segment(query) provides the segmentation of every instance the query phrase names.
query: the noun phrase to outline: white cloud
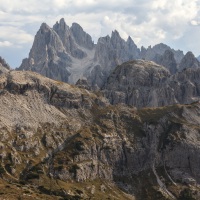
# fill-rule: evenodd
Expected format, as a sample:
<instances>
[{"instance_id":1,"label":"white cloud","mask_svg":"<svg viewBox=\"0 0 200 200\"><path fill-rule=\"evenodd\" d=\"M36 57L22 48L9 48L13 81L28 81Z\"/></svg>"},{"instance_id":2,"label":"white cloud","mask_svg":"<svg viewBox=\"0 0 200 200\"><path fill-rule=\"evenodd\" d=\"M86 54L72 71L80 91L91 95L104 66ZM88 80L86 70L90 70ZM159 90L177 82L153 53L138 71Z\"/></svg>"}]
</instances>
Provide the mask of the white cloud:
<instances>
[{"instance_id":1,"label":"white cloud","mask_svg":"<svg viewBox=\"0 0 200 200\"><path fill-rule=\"evenodd\" d=\"M0 47L9 47L13 45L11 42L7 41L0 41Z\"/></svg>"},{"instance_id":2,"label":"white cloud","mask_svg":"<svg viewBox=\"0 0 200 200\"><path fill-rule=\"evenodd\" d=\"M200 21L195 20L191 20L191 25L197 26L200 25Z\"/></svg>"},{"instance_id":3,"label":"white cloud","mask_svg":"<svg viewBox=\"0 0 200 200\"><path fill-rule=\"evenodd\" d=\"M17 27L7 26L0 26L0 38L2 39L6 39L10 41L12 41L12 43L17 44L22 44L29 43L33 41L33 36L27 33L23 30L18 29Z\"/></svg>"}]
</instances>

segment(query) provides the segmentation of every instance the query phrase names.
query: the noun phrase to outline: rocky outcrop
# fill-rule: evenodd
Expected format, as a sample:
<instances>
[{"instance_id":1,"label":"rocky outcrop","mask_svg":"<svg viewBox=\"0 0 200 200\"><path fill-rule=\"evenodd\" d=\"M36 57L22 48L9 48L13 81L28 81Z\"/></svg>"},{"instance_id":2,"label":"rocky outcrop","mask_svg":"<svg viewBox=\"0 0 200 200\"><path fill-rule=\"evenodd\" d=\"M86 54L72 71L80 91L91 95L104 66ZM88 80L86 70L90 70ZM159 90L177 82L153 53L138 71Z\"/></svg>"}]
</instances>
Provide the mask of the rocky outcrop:
<instances>
[{"instance_id":1,"label":"rocky outcrop","mask_svg":"<svg viewBox=\"0 0 200 200\"><path fill-rule=\"evenodd\" d=\"M5 73L9 71L8 69L4 67L0 64L0 74L3 73Z\"/></svg>"},{"instance_id":2,"label":"rocky outcrop","mask_svg":"<svg viewBox=\"0 0 200 200\"><path fill-rule=\"evenodd\" d=\"M34 71L39 73L47 77L57 80L59 80L67 82L70 74L69 70L68 70L71 64L71 59L68 53L66 52L62 42L60 38L56 32L47 25L48 24L43 23L40 28L35 37L33 45L29 54L29 58L24 59L21 65L18 70L25 70Z\"/></svg>"},{"instance_id":3,"label":"rocky outcrop","mask_svg":"<svg viewBox=\"0 0 200 200\"><path fill-rule=\"evenodd\" d=\"M63 18L54 25L52 29L45 24L42 25L35 38L34 43L29 55L29 58L24 60L22 64L19 68L19 70L28 70L35 71L41 74L54 79L75 84L78 79L82 77L86 77L92 86L102 87L111 70L118 64L120 64L126 61L139 58L140 54L140 51L130 37L126 41L122 39L117 31L112 32L111 36L104 37L99 39L97 45L95 45L90 35L85 32L81 26L74 22L71 27L67 26ZM50 38L54 38L54 40L50 40Z\"/></svg>"},{"instance_id":4,"label":"rocky outcrop","mask_svg":"<svg viewBox=\"0 0 200 200\"><path fill-rule=\"evenodd\" d=\"M33 45L29 54L29 58L23 60L21 65L18 70L29 70L37 72L43 75L53 79L65 82L70 82L74 79L70 76L76 76L74 69L77 71L76 67L78 66L80 68L79 63L87 61L91 56L91 52L94 46L90 36L86 33L83 30L79 25L73 24L70 29L62 18L59 23L58 21L51 29L47 24L43 23L40 28L35 37ZM79 75L82 76L82 73Z\"/></svg>"},{"instance_id":5,"label":"rocky outcrop","mask_svg":"<svg viewBox=\"0 0 200 200\"><path fill-rule=\"evenodd\" d=\"M177 70L177 65L183 57L183 52L179 50L177 51L162 43L146 49L143 46L140 51L130 36L125 42L116 30L112 32L111 36L101 37L95 46L90 35L85 32L79 24L75 23L74 22L70 28L65 22L63 18L51 28L44 24L40 27L40 29L36 35L33 45L28 58L23 60L19 70L28 70L35 71L41 74L54 79L75 84L77 80L83 77L86 77L90 85L97 88L102 88L111 72L113 71L116 66L128 61L141 58L147 60L151 60L166 67L173 75Z\"/></svg>"},{"instance_id":6,"label":"rocky outcrop","mask_svg":"<svg viewBox=\"0 0 200 200\"><path fill-rule=\"evenodd\" d=\"M87 54L81 47L91 50L94 48L94 44L92 41L91 37L85 32L84 31L81 26L75 23L73 23L71 28L68 26L66 24L63 18L59 21L61 22L56 22L56 23L53 27L54 30L59 36L62 41L63 45L68 53L73 57L78 59L82 59L85 57L87 57Z\"/></svg>"},{"instance_id":7,"label":"rocky outcrop","mask_svg":"<svg viewBox=\"0 0 200 200\"><path fill-rule=\"evenodd\" d=\"M80 88L87 89L87 90L91 90L91 88L88 83L87 79L83 78L81 79L79 79L76 83L75 85Z\"/></svg>"},{"instance_id":8,"label":"rocky outcrop","mask_svg":"<svg viewBox=\"0 0 200 200\"><path fill-rule=\"evenodd\" d=\"M10 67L2 57L0 57L0 74L5 73L7 73L10 69Z\"/></svg>"},{"instance_id":9,"label":"rocky outcrop","mask_svg":"<svg viewBox=\"0 0 200 200\"><path fill-rule=\"evenodd\" d=\"M6 61L0 56L0 65L8 70L10 70L10 67Z\"/></svg>"},{"instance_id":10,"label":"rocky outcrop","mask_svg":"<svg viewBox=\"0 0 200 200\"><path fill-rule=\"evenodd\" d=\"M153 107L162 106L180 103L183 104L187 103L191 103L199 100L200 96L199 90L199 86L200 68L195 69L193 68L189 68L181 72L171 76L168 70L163 67L156 64L152 62L141 60L136 61L128 62L121 65L117 67L109 77L104 89L104 95L109 99L112 104L123 103L134 106L139 107Z\"/></svg>"},{"instance_id":11,"label":"rocky outcrop","mask_svg":"<svg viewBox=\"0 0 200 200\"><path fill-rule=\"evenodd\" d=\"M61 22L55 22L57 23L53 26L53 30L57 33L61 40L66 51L73 57L81 59L87 56L85 52L80 49L78 45L77 45L75 40L72 34L71 33L69 26L67 26L63 18L59 21Z\"/></svg>"},{"instance_id":12,"label":"rocky outcrop","mask_svg":"<svg viewBox=\"0 0 200 200\"><path fill-rule=\"evenodd\" d=\"M0 101L0 135L1 139L0 150L1 198L15 199L23 194L28 194L28 200L37 197L43 199L59 199L63 198L72 199L107 199L146 199L187 199L188 195L194 199L199 199L199 185L200 181L199 166L200 161L199 156L200 147L199 139L200 103L195 103L188 105L175 105L166 107L138 109L123 105L110 105L100 94L46 78L34 72L27 72L12 71L0 75L0 86L1 90ZM138 71L145 77L145 82L135 75L136 80L146 88L150 84L155 87L164 82L169 73L165 68L151 62L136 61L131 73ZM123 67L124 75L130 73L128 63ZM187 78L195 78L196 72L192 75L188 71ZM141 63L143 63L143 69L140 71ZM183 74L177 78L181 81Z\"/></svg>"},{"instance_id":13,"label":"rocky outcrop","mask_svg":"<svg viewBox=\"0 0 200 200\"><path fill-rule=\"evenodd\" d=\"M143 47L141 49L141 58L147 60L156 61L156 57L159 55L163 55L167 49L168 50L169 50L173 52L174 56L175 59L177 63L180 63L181 60L184 56L183 52L179 50L176 50L172 49L168 46L162 43L158 44L152 47L150 45L147 49Z\"/></svg>"},{"instance_id":14,"label":"rocky outcrop","mask_svg":"<svg viewBox=\"0 0 200 200\"><path fill-rule=\"evenodd\" d=\"M187 53L182 59L178 67L178 70L181 71L188 68L198 68L200 67L200 63L197 58L195 58L194 54L191 52L187 52Z\"/></svg>"},{"instance_id":15,"label":"rocky outcrop","mask_svg":"<svg viewBox=\"0 0 200 200\"><path fill-rule=\"evenodd\" d=\"M73 23L70 29L73 36L78 45L87 48L85 49L90 49L91 51L94 47L94 42L92 40L91 36L84 31L82 27L78 24L77 23Z\"/></svg>"},{"instance_id":16,"label":"rocky outcrop","mask_svg":"<svg viewBox=\"0 0 200 200\"><path fill-rule=\"evenodd\" d=\"M3 73L5 73L9 71L10 69L10 67L2 57L0 57L0 74Z\"/></svg>"},{"instance_id":17,"label":"rocky outcrop","mask_svg":"<svg viewBox=\"0 0 200 200\"><path fill-rule=\"evenodd\" d=\"M108 76L113 69L118 65L126 61L139 58L140 56L140 51L137 47L133 41L131 37L129 37L126 41L120 37L119 33L115 30L114 32L113 30L111 37L109 36L103 37L99 39L96 46L94 59L96 64L92 69L93 70L89 69L90 73L89 74L87 70L85 74L86 76L87 74L88 79L91 83L93 85L97 84L100 88L103 86Z\"/></svg>"},{"instance_id":18,"label":"rocky outcrop","mask_svg":"<svg viewBox=\"0 0 200 200\"><path fill-rule=\"evenodd\" d=\"M157 55L155 58L155 62L165 67L169 70L171 74L175 74L177 71L177 63L174 57L174 53L170 50L166 50L163 55Z\"/></svg>"}]
</instances>

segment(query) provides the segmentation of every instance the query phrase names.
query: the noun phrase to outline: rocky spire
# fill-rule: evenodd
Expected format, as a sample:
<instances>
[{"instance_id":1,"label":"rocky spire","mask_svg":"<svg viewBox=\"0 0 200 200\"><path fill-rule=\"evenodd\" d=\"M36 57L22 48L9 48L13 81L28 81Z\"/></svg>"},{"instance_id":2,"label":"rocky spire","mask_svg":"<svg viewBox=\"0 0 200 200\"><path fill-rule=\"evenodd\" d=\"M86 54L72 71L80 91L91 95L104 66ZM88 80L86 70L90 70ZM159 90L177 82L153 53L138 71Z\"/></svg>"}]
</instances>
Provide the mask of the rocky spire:
<instances>
[{"instance_id":1,"label":"rocky spire","mask_svg":"<svg viewBox=\"0 0 200 200\"><path fill-rule=\"evenodd\" d=\"M119 34L120 33L116 30L114 31L112 31L111 38L111 42L114 48L115 47L117 47L115 48L120 47L125 44L125 42L121 37Z\"/></svg>"},{"instance_id":2,"label":"rocky spire","mask_svg":"<svg viewBox=\"0 0 200 200\"><path fill-rule=\"evenodd\" d=\"M93 77L89 78L90 82L96 84L101 87L103 85L109 74L116 66L121 64L122 63L130 60L137 59L140 57L140 51L137 47L133 41L131 37L129 37L126 42L124 39L122 39L118 31L116 31L116 30L112 32L111 37L110 36L102 37L98 40L96 47L95 56L95 60L99 65L95 66L92 71ZM98 74L98 79L96 75L96 74Z\"/></svg>"},{"instance_id":3,"label":"rocky spire","mask_svg":"<svg viewBox=\"0 0 200 200\"><path fill-rule=\"evenodd\" d=\"M181 61L179 65L179 69L177 70L181 71L187 68L196 68L200 67L200 63L197 58L196 59L193 53L189 51L189 52L186 53L186 54Z\"/></svg>"},{"instance_id":4,"label":"rocky spire","mask_svg":"<svg viewBox=\"0 0 200 200\"><path fill-rule=\"evenodd\" d=\"M134 42L132 38L129 36L126 42L127 46L128 46L128 50L132 55L131 57L130 55L130 60L137 59L140 57L140 50Z\"/></svg>"},{"instance_id":5,"label":"rocky spire","mask_svg":"<svg viewBox=\"0 0 200 200\"><path fill-rule=\"evenodd\" d=\"M76 31L76 35L74 37L74 33L72 33L71 28L70 29L68 25L67 26L63 18L53 26L53 28L59 36L62 41L63 45L68 53L73 57L80 59L81 59L87 56L87 53L83 51L80 47L82 45L77 44L77 42L76 37L75 37L78 33ZM82 38L84 37L84 33L86 34L83 30L82 28L78 28L82 30L81 34L80 32L80 36L79 41L82 36ZM78 30L79 32L81 31L79 30ZM79 26L78 24L77 26Z\"/></svg>"},{"instance_id":6,"label":"rocky spire","mask_svg":"<svg viewBox=\"0 0 200 200\"><path fill-rule=\"evenodd\" d=\"M82 27L78 24L77 23L73 23L70 29L71 33L72 33L75 40L77 44L88 49L93 49L94 47L94 42L92 40L91 36L84 31Z\"/></svg>"},{"instance_id":7,"label":"rocky spire","mask_svg":"<svg viewBox=\"0 0 200 200\"><path fill-rule=\"evenodd\" d=\"M67 51L70 52L71 47L71 43L73 43L69 40L71 39L70 36L70 30L69 26L67 26L63 18L58 22L56 22L56 23L53 27L54 30L59 36L62 41L63 44Z\"/></svg>"},{"instance_id":8,"label":"rocky spire","mask_svg":"<svg viewBox=\"0 0 200 200\"><path fill-rule=\"evenodd\" d=\"M43 23L37 33L34 40L33 45L31 49L29 54L29 58L23 60L22 64L19 68L19 70L28 70L35 71L50 78L67 82L68 81L68 77L70 74L68 70L66 69L70 66L71 60L71 59L69 55L66 51L63 45L62 41L57 33L45 23Z\"/></svg>"}]
</instances>

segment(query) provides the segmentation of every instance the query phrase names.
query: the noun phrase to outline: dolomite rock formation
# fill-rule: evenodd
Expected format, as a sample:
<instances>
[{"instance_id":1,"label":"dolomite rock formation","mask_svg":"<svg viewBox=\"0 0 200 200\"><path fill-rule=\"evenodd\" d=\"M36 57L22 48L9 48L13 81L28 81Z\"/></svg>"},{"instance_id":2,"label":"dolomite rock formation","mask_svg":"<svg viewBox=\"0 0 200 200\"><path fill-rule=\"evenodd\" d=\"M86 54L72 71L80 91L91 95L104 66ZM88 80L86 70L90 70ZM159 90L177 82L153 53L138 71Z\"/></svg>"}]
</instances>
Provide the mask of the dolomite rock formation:
<instances>
[{"instance_id":1,"label":"dolomite rock formation","mask_svg":"<svg viewBox=\"0 0 200 200\"><path fill-rule=\"evenodd\" d=\"M18 70L31 70L53 79L74 84L85 76L92 87L101 88L103 87L108 77L115 67L125 62L140 58L153 61L166 67L173 75L177 70L177 66L183 57L183 52L179 50L177 51L162 43L146 49L143 47L139 49L130 36L127 40L122 39L118 32L116 30L112 32L111 36L100 37L95 45L92 40L91 36L85 32L79 24L75 23L74 22L70 28L65 22L63 18L51 28L44 23L41 26L35 37L34 42L29 54L28 58L24 59Z\"/></svg>"},{"instance_id":2,"label":"dolomite rock formation","mask_svg":"<svg viewBox=\"0 0 200 200\"><path fill-rule=\"evenodd\" d=\"M43 23L40 28L35 37L35 39L33 45L29 54L29 58L24 59L21 66L20 66L19 70L25 70L34 71L39 73L50 78L57 80L68 81L68 76L69 78L70 73L68 69L70 65L71 61L71 59L69 55L65 50L65 49L61 40L55 31L52 30L47 24Z\"/></svg>"},{"instance_id":3,"label":"dolomite rock formation","mask_svg":"<svg viewBox=\"0 0 200 200\"><path fill-rule=\"evenodd\" d=\"M17 70L29 70L37 72L41 74L50 78L64 82L74 83L83 76L83 71L90 65L91 61L94 56L94 44L91 38L78 24L74 23L73 22L72 27L67 26L63 18L51 28L47 25L45 23L41 25L40 29L37 33L35 37L33 45L29 54L29 58L23 60L21 65ZM84 66L81 65L84 64Z\"/></svg>"},{"instance_id":4,"label":"dolomite rock formation","mask_svg":"<svg viewBox=\"0 0 200 200\"><path fill-rule=\"evenodd\" d=\"M120 36L118 32L116 30L112 32L111 37L109 36L99 38L95 49L95 53L94 57L95 65L92 69L90 68L86 71L84 75L87 77L91 84L91 85L95 85L96 84L101 88L104 84L107 78L110 73L116 66L117 65L129 60L136 59L138 59L140 55L140 51L137 47L130 36L127 40L127 41L123 40ZM87 75L90 74L89 76Z\"/></svg>"},{"instance_id":5,"label":"dolomite rock formation","mask_svg":"<svg viewBox=\"0 0 200 200\"><path fill-rule=\"evenodd\" d=\"M179 71L181 71L188 68L198 68L200 67L200 63L197 58L195 58L194 54L191 52L187 52L187 53L182 59L178 67Z\"/></svg>"},{"instance_id":6,"label":"dolomite rock formation","mask_svg":"<svg viewBox=\"0 0 200 200\"><path fill-rule=\"evenodd\" d=\"M159 44L158 44L152 47L150 45L147 49L144 47L141 48L141 58L145 59L146 60L156 61L156 57L160 55L163 55L167 50L172 51L172 52L174 55L174 57L177 63L180 63L181 60L184 56L183 52L179 50L175 50L166 45L162 43L161 43Z\"/></svg>"},{"instance_id":7,"label":"dolomite rock formation","mask_svg":"<svg viewBox=\"0 0 200 200\"><path fill-rule=\"evenodd\" d=\"M175 74L177 71L177 63L174 57L174 53L170 50L166 50L163 55L158 55L155 57L155 61L156 63L161 65L165 67L169 70L171 74Z\"/></svg>"},{"instance_id":8,"label":"dolomite rock formation","mask_svg":"<svg viewBox=\"0 0 200 200\"><path fill-rule=\"evenodd\" d=\"M181 103L181 104L185 104L194 102L199 100L200 96L199 89L200 72L200 68L189 68L181 72L175 74L171 76L167 69L152 62L148 61L140 60L135 61L127 62L117 67L109 77L107 83L105 84L104 91L105 96L109 99L112 104L124 103L130 105L138 107L153 107L162 106Z\"/></svg>"},{"instance_id":9,"label":"dolomite rock formation","mask_svg":"<svg viewBox=\"0 0 200 200\"><path fill-rule=\"evenodd\" d=\"M136 199L140 200L147 199L187 199L188 195L194 199L199 199L199 188L200 178L199 167L200 161L199 157L200 145L199 139L200 115L200 103L195 103L188 105L176 105L152 109L152 108L138 109L123 105L110 105L105 98L98 94L57 81L46 78L34 72L11 71L0 75L0 86L1 90L0 99L0 136L1 140L0 147L0 180L1 184L0 193L2 198L13 199L21 197L32 199L36 197L42 199L107 199ZM140 72L146 78L145 82L138 77L137 81L143 82L143 87L147 87L149 81L152 86L158 86L170 73L164 68L150 62L143 66L150 69ZM141 66L137 62L136 72ZM188 72L187 77L196 76ZM178 77L180 82L184 75ZM124 67L124 72L129 73Z\"/></svg>"}]
</instances>

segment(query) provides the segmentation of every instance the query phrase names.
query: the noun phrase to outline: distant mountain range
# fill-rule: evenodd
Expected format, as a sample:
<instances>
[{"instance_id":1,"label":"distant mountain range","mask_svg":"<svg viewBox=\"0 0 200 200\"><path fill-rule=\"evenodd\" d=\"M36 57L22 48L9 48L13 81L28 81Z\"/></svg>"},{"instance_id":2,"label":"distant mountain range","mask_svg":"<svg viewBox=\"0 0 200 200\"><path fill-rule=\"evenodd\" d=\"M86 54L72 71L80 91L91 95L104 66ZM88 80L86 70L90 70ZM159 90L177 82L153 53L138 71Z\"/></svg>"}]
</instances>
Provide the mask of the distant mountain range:
<instances>
[{"instance_id":1,"label":"distant mountain range","mask_svg":"<svg viewBox=\"0 0 200 200\"><path fill-rule=\"evenodd\" d=\"M152 47L150 45L147 49L144 47L138 48L130 36L126 41L121 38L119 34L116 30L112 32L111 37L107 36L99 38L97 44L94 44L90 35L85 32L79 24L75 23L74 22L70 28L65 22L63 18L52 27L51 29L47 24L43 23L40 28L35 37L34 42L29 54L28 58L24 59L18 70L29 70L37 72L50 78L70 83L75 83L80 78L86 77L92 86L97 86L100 88L106 83L107 78L116 66L128 61L136 59L141 59L153 61L164 66L169 70L171 74L175 74L176 72L189 67L197 67L199 64L197 60L194 61L194 55L191 53L185 57L182 51L173 49L162 43L156 45ZM190 59L186 63L185 59Z\"/></svg>"}]
</instances>

